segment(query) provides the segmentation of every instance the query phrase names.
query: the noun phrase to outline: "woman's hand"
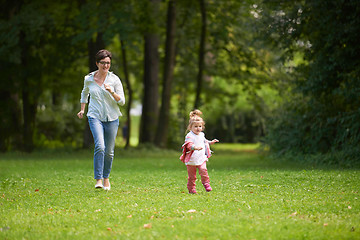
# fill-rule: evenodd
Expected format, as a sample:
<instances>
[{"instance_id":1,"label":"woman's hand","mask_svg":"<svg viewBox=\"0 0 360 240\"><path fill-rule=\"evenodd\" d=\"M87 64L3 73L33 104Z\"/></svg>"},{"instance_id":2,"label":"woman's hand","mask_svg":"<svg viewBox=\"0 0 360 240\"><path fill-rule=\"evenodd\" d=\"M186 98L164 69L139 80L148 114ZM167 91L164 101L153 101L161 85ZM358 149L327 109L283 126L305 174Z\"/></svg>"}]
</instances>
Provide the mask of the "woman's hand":
<instances>
[{"instance_id":1,"label":"woman's hand","mask_svg":"<svg viewBox=\"0 0 360 240\"><path fill-rule=\"evenodd\" d=\"M84 114L84 111L80 111L77 115L79 119L82 119Z\"/></svg>"},{"instance_id":2,"label":"woman's hand","mask_svg":"<svg viewBox=\"0 0 360 240\"><path fill-rule=\"evenodd\" d=\"M105 90L107 90L113 97L117 102L120 101L120 96L114 92L108 84L104 84Z\"/></svg>"},{"instance_id":3,"label":"woman's hand","mask_svg":"<svg viewBox=\"0 0 360 240\"><path fill-rule=\"evenodd\" d=\"M113 92L111 88L108 84L104 84L105 90L106 90L111 93Z\"/></svg>"}]
</instances>

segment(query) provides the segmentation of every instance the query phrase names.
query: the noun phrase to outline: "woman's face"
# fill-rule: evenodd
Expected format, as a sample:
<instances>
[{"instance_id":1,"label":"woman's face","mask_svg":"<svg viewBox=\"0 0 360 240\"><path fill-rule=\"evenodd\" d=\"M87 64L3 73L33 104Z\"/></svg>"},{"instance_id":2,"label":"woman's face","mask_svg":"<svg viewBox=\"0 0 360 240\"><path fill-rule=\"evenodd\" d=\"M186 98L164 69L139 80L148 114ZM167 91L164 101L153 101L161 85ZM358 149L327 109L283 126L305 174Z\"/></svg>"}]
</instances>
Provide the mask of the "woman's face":
<instances>
[{"instance_id":1,"label":"woman's face","mask_svg":"<svg viewBox=\"0 0 360 240\"><path fill-rule=\"evenodd\" d=\"M109 71L111 63L111 59L108 57L105 58L101 60L99 61L101 62L96 63L97 66L99 71L102 72L107 73Z\"/></svg>"}]
</instances>

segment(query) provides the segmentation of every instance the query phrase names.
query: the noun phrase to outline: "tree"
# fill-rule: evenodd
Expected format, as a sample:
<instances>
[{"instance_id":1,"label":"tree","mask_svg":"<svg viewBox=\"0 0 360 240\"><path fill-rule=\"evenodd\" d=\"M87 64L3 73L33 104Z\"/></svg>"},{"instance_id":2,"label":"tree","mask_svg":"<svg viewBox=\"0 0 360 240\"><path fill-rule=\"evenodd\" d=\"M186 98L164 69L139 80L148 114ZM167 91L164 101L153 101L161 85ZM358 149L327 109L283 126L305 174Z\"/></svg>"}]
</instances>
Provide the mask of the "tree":
<instances>
[{"instance_id":1,"label":"tree","mask_svg":"<svg viewBox=\"0 0 360 240\"><path fill-rule=\"evenodd\" d=\"M206 30L207 26L206 19L207 21L206 14L206 4L205 0L199 0L200 5L201 17L201 24L200 39L200 43L198 59L198 70L197 79L196 96L194 106L195 109L199 108L200 104L201 104L201 100L200 96L202 91L203 80L204 62L205 55L206 51L205 52L206 36Z\"/></svg>"},{"instance_id":2,"label":"tree","mask_svg":"<svg viewBox=\"0 0 360 240\"><path fill-rule=\"evenodd\" d=\"M264 7L273 11L263 13L265 22L271 22L267 32L277 47L281 47L286 54L284 59L291 64L291 72L294 77L292 86L294 90L291 100L282 109L282 114L278 115L271 127L268 139L271 146L275 151L290 151L306 153L325 153L347 150L341 161L347 158L353 160L360 161L358 157L353 156L360 143L359 125L356 120L360 115L359 109L360 105L358 101L359 95L358 87L360 83L359 71L360 67L360 48L358 43L360 28L360 2L351 0L337 1L326 1L314 0L312 1L298 1L291 3L283 1L277 6L272 5Z\"/></svg>"},{"instance_id":3,"label":"tree","mask_svg":"<svg viewBox=\"0 0 360 240\"><path fill-rule=\"evenodd\" d=\"M159 56L158 50L159 44L159 37L156 31L156 15L159 9L160 0L149 0L149 8L148 10L150 15L149 20L153 21L152 25L147 30L144 35L144 93L142 103L143 107L142 111L140 131L140 136L139 143L153 143L155 136L157 123L158 111L158 92Z\"/></svg>"},{"instance_id":4,"label":"tree","mask_svg":"<svg viewBox=\"0 0 360 240\"><path fill-rule=\"evenodd\" d=\"M157 131L155 141L156 146L165 147L167 146L168 133L170 114L170 107L171 93L173 78L175 62L175 49L176 15L176 0L170 0L168 3L167 21L166 42L165 53L164 66L163 83L161 105L157 127Z\"/></svg>"},{"instance_id":5,"label":"tree","mask_svg":"<svg viewBox=\"0 0 360 240\"><path fill-rule=\"evenodd\" d=\"M4 80L0 82L0 107L2 110L2 114L0 122L0 151L5 152L15 145L23 143L21 137L22 133L20 132L22 123L21 119L22 119L20 107L20 96L17 90L19 87L18 77L15 70L16 68L14 61L18 62L13 55L7 55L11 53L7 51L13 43L10 39L1 42L0 51L2 57L0 59L0 71L4 74L3 76ZM4 32L10 29L7 23L10 23L12 18L19 12L22 4L20 1L15 2L13 1L6 1L6 8L1 8L1 31ZM11 35L15 34L13 31Z\"/></svg>"},{"instance_id":6,"label":"tree","mask_svg":"<svg viewBox=\"0 0 360 240\"><path fill-rule=\"evenodd\" d=\"M260 116L263 112L261 100L256 91L264 84L268 84L274 70L273 57L265 47L251 40L257 31L254 17L250 14L255 8L253 4L256 0L234 1L190 1L129 0L110 2L100 2L96 0L80 0L69 2L54 1L44 5L42 0L35 0L30 2L24 2L19 10L14 11L15 3L9 2L9 11L2 9L0 41L1 68L6 80L1 83L1 103L7 115L1 120L4 125L11 123L11 129L1 130L1 149L16 148L16 141L22 145L24 138L36 140L33 145L42 146L55 142L60 145L68 143L79 146L82 138L81 134L86 122L73 119L78 108L83 76L94 69L94 55L100 48L109 48L114 54L112 69L116 71L121 58L128 92L127 101L127 113L128 121L133 94L134 100L141 99L143 107L140 130L140 143L155 143L163 147L178 144L184 133L189 111L195 106L214 116L219 116L218 112L228 111L228 116L240 116L242 109L238 107L239 99L236 91L244 85ZM25 116L32 125L25 126L23 120ZM83 142L93 144L89 133L89 139ZM167 6L169 18L165 18L166 11ZM159 100L159 90L163 93ZM162 86L157 80L162 79ZM67 48L63 50L64 41ZM19 47L20 38L23 44ZM232 139L240 139L234 135ZM236 123L235 117L231 122Z\"/></svg>"},{"instance_id":7,"label":"tree","mask_svg":"<svg viewBox=\"0 0 360 240\"><path fill-rule=\"evenodd\" d=\"M44 90L42 64L44 55L43 54L46 50L46 44L52 36L46 33L51 31L53 26L53 22L50 15L45 7L38 1L28 3L10 4L10 11L15 11L9 13L7 21L2 21L1 26L2 30L9 33L2 38L1 58L11 63L18 68L12 68L9 73L13 78L6 79L5 83L10 80L14 80L16 94L22 100L17 103L22 104L21 125L22 132L20 142L20 146L22 150L30 152L34 149L34 144L35 122L38 102L40 97ZM11 56L7 60L5 56ZM27 20L32 18L32 22Z\"/></svg>"},{"instance_id":8,"label":"tree","mask_svg":"<svg viewBox=\"0 0 360 240\"><path fill-rule=\"evenodd\" d=\"M129 78L128 68L128 64L126 50L125 44L123 40L121 40L122 60L125 78L125 80L128 92L128 96L127 119L126 123L127 125L127 132L125 148L128 148L130 145L130 134L132 127L132 123L130 113L131 108L133 99L133 92L131 84Z\"/></svg>"}]
</instances>

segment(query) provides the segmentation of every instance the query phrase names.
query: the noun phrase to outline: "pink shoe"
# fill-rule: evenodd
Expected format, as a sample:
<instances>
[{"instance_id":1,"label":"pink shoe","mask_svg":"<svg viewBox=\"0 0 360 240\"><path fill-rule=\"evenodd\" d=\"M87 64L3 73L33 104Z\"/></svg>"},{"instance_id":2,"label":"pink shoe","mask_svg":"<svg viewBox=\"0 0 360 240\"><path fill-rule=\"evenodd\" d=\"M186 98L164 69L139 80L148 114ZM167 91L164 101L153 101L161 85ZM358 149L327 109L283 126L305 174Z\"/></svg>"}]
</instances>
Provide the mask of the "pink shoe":
<instances>
[{"instance_id":1,"label":"pink shoe","mask_svg":"<svg viewBox=\"0 0 360 240\"><path fill-rule=\"evenodd\" d=\"M189 189L189 194L197 194L196 189L191 189L190 191Z\"/></svg>"},{"instance_id":2,"label":"pink shoe","mask_svg":"<svg viewBox=\"0 0 360 240\"><path fill-rule=\"evenodd\" d=\"M204 183L206 184L203 184L206 191L208 192L212 191L212 189L209 183Z\"/></svg>"}]
</instances>

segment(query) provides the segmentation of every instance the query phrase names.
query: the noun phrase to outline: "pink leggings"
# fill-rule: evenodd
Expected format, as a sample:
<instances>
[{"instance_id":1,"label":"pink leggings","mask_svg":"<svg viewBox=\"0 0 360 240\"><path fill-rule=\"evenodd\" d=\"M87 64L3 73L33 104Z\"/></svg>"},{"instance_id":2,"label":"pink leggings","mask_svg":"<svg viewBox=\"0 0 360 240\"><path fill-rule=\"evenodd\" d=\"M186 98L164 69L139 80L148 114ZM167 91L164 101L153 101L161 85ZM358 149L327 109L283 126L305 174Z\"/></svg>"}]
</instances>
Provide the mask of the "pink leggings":
<instances>
[{"instance_id":1,"label":"pink leggings","mask_svg":"<svg viewBox=\"0 0 360 240\"><path fill-rule=\"evenodd\" d=\"M196 180L196 176L197 168L199 169L199 173L201 177L201 180L202 184L210 183L208 173L206 166L206 161L201 165L196 166L192 165L187 165L188 177L188 181L187 185L189 192L195 192L196 190L196 186L195 182Z\"/></svg>"}]
</instances>

